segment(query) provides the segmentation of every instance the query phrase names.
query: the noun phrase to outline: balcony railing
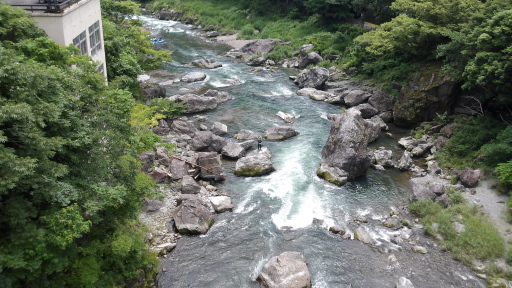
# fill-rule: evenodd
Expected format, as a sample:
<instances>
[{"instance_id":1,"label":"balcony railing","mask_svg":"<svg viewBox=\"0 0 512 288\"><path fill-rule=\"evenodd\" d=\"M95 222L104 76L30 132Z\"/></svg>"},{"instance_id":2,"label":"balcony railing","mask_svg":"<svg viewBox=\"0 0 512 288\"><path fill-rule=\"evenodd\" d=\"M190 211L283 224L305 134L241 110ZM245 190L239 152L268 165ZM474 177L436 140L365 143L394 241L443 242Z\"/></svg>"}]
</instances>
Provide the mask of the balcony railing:
<instances>
[{"instance_id":1,"label":"balcony railing","mask_svg":"<svg viewBox=\"0 0 512 288\"><path fill-rule=\"evenodd\" d=\"M23 4L11 4L12 6L20 8L32 12L60 13L68 7L82 0L38 0L38 3L32 4L25 4L27 1Z\"/></svg>"}]
</instances>

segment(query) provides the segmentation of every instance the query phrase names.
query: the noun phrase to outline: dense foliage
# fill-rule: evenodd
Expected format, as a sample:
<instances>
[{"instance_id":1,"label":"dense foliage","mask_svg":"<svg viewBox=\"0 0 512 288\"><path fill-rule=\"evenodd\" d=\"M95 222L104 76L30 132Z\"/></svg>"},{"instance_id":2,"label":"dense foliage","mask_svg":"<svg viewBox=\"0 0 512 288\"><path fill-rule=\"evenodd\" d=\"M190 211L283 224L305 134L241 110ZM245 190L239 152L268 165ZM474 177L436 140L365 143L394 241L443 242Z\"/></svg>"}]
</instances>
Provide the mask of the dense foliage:
<instances>
[{"instance_id":1,"label":"dense foliage","mask_svg":"<svg viewBox=\"0 0 512 288\"><path fill-rule=\"evenodd\" d=\"M103 22L106 33L105 46L110 85L105 85L105 78L96 71L96 64L88 57L81 55L76 47L60 47L35 26L25 11L0 2L0 231L0 287L115 287L135 279L151 281L159 262L143 241L145 232L137 219L143 197L154 194L156 184L146 175L142 174L137 156L140 151L153 148L158 138L142 123L131 126L136 102L130 90L136 87L136 75L145 69L159 67L164 60L170 59L168 52L158 52L152 49L147 34L141 30L140 23L126 20L124 16L139 12L138 6L130 1L111 1L103 0L103 14L112 16ZM167 102L154 104L153 109L173 118L180 113L180 107Z\"/></svg>"}]
</instances>

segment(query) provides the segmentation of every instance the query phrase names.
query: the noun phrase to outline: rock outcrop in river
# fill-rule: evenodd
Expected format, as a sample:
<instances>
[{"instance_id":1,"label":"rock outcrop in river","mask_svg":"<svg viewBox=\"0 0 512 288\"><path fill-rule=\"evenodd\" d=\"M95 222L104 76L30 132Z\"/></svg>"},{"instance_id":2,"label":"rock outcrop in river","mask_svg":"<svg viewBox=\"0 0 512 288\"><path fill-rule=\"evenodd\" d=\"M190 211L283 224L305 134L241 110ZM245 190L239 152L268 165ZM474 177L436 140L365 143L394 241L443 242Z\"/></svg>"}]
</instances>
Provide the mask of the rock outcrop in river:
<instances>
[{"instance_id":1,"label":"rock outcrop in river","mask_svg":"<svg viewBox=\"0 0 512 288\"><path fill-rule=\"evenodd\" d=\"M278 256L272 257L263 267L258 277L259 282L266 287L271 288L307 288L311 287L311 278L304 256L298 252L284 252Z\"/></svg>"},{"instance_id":2,"label":"rock outcrop in river","mask_svg":"<svg viewBox=\"0 0 512 288\"><path fill-rule=\"evenodd\" d=\"M235 169L234 174L238 176L259 176L267 174L276 171L271 161L272 157L267 147L263 147L261 150L257 150L253 151L246 156L241 158L237 161Z\"/></svg>"},{"instance_id":3,"label":"rock outcrop in river","mask_svg":"<svg viewBox=\"0 0 512 288\"><path fill-rule=\"evenodd\" d=\"M321 165L317 172L317 175L337 185L343 185L349 180L355 179L357 177L365 175L370 165L371 161L367 151L367 145L370 139L369 124L361 117L361 113L357 110L353 109L348 109L337 116L331 127L330 134L326 143L322 150L322 158Z\"/></svg>"}]
</instances>

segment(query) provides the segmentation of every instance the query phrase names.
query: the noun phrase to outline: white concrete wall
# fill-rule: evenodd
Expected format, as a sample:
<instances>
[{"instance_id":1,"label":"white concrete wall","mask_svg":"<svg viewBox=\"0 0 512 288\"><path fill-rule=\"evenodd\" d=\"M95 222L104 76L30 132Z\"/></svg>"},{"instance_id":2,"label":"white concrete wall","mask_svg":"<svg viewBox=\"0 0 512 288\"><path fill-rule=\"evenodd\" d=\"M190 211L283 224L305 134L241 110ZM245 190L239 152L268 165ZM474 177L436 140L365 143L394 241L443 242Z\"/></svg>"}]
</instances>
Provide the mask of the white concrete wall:
<instances>
[{"instance_id":1,"label":"white concrete wall","mask_svg":"<svg viewBox=\"0 0 512 288\"><path fill-rule=\"evenodd\" d=\"M86 30L87 47L88 49L88 55L91 56L90 51L89 27L97 21L100 21L100 26L102 49L94 56L92 56L94 60L100 62L104 67L104 74L106 78L106 61L104 49L103 31L102 27L101 16L100 0L83 0L75 4L74 4L67 8L61 13L30 13L32 19L36 22L38 27L46 31L49 37L60 45L64 46L68 46L73 43L73 39Z\"/></svg>"}]
</instances>

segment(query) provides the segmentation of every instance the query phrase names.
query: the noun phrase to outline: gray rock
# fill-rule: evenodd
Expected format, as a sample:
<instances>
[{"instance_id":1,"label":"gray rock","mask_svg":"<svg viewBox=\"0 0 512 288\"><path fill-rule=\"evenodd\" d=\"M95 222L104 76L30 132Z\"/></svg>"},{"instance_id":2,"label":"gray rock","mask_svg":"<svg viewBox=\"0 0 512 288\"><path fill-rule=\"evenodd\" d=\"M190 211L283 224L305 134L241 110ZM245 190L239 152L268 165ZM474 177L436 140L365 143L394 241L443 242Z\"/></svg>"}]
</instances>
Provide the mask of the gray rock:
<instances>
[{"instance_id":1,"label":"gray rock","mask_svg":"<svg viewBox=\"0 0 512 288\"><path fill-rule=\"evenodd\" d=\"M368 99L368 103L377 109L381 112L390 111L393 109L394 101L394 99L390 97L383 92L379 90L373 93Z\"/></svg>"},{"instance_id":2,"label":"gray rock","mask_svg":"<svg viewBox=\"0 0 512 288\"><path fill-rule=\"evenodd\" d=\"M307 55L314 47L314 45L312 44L305 44L301 46L299 52L300 52L300 56L303 57Z\"/></svg>"},{"instance_id":3,"label":"gray rock","mask_svg":"<svg viewBox=\"0 0 512 288\"><path fill-rule=\"evenodd\" d=\"M190 165L185 162L179 159L173 157L170 162L169 169L171 175L171 179L174 180L182 179L185 175L188 175L189 166ZM186 160L192 163L196 163L196 161L195 157L189 158L183 157L185 161Z\"/></svg>"},{"instance_id":4,"label":"gray rock","mask_svg":"<svg viewBox=\"0 0 512 288\"><path fill-rule=\"evenodd\" d=\"M192 62L192 65L201 68L213 69L215 68L222 67L222 64L218 63L215 62L215 59L209 59L201 58L203 59L199 59Z\"/></svg>"},{"instance_id":5,"label":"gray rock","mask_svg":"<svg viewBox=\"0 0 512 288\"><path fill-rule=\"evenodd\" d=\"M167 172L163 169L159 167L155 167L152 171L149 172L149 175L155 182L160 183L165 183L168 178L168 176Z\"/></svg>"},{"instance_id":6,"label":"gray rock","mask_svg":"<svg viewBox=\"0 0 512 288\"><path fill-rule=\"evenodd\" d=\"M425 247L421 246L414 246L411 248L413 252L424 254L428 253L428 251Z\"/></svg>"},{"instance_id":7,"label":"gray rock","mask_svg":"<svg viewBox=\"0 0 512 288\"><path fill-rule=\"evenodd\" d=\"M146 101L156 98L164 98L166 95L166 90L164 86L159 85L157 86L148 86L143 89L143 94L145 102Z\"/></svg>"},{"instance_id":8,"label":"gray rock","mask_svg":"<svg viewBox=\"0 0 512 288\"><path fill-rule=\"evenodd\" d=\"M215 134L216 135L220 136L224 135L228 133L228 128L226 125L219 122L214 122L211 128L210 127L211 132Z\"/></svg>"},{"instance_id":9,"label":"gray rock","mask_svg":"<svg viewBox=\"0 0 512 288\"><path fill-rule=\"evenodd\" d=\"M435 202L439 204L445 208L449 207L450 205L450 203L449 198L447 194L443 194L443 195L438 196L435 198Z\"/></svg>"},{"instance_id":10,"label":"gray rock","mask_svg":"<svg viewBox=\"0 0 512 288\"><path fill-rule=\"evenodd\" d=\"M384 167L392 167L396 166L396 161L394 157L393 153L391 150L387 150L383 147L378 147L380 148L374 151L373 150L373 154L372 163L375 165L380 165Z\"/></svg>"},{"instance_id":11,"label":"gray rock","mask_svg":"<svg viewBox=\"0 0 512 288\"><path fill-rule=\"evenodd\" d=\"M387 131L388 129L388 125L386 125L386 124L379 115L376 115L370 118L371 119L366 119L367 121L372 122L378 125L381 129L382 130Z\"/></svg>"},{"instance_id":12,"label":"gray rock","mask_svg":"<svg viewBox=\"0 0 512 288\"><path fill-rule=\"evenodd\" d=\"M173 250L177 245L176 243L172 243L168 242L169 243L165 243L152 247L152 250L156 251L159 256L163 256L163 255L167 254Z\"/></svg>"},{"instance_id":13,"label":"gray rock","mask_svg":"<svg viewBox=\"0 0 512 288\"><path fill-rule=\"evenodd\" d=\"M369 132L368 123L362 119L361 114L358 110L349 109L337 115L335 120L331 127L330 134L326 143L322 150L322 159L320 168L317 172L317 175L335 184L340 185L345 184L347 180L351 180L361 176L365 175L371 163L371 160L367 152L367 145L371 136Z\"/></svg>"},{"instance_id":14,"label":"gray rock","mask_svg":"<svg viewBox=\"0 0 512 288\"><path fill-rule=\"evenodd\" d=\"M220 152L223 147L227 145L227 143L225 139L212 133L211 131L197 131L194 135L191 145L194 151L209 151Z\"/></svg>"},{"instance_id":15,"label":"gray rock","mask_svg":"<svg viewBox=\"0 0 512 288\"><path fill-rule=\"evenodd\" d=\"M364 119L368 119L378 114L378 110L369 104L368 103L364 103L353 107L353 109L359 110L360 111L362 116Z\"/></svg>"},{"instance_id":16,"label":"gray rock","mask_svg":"<svg viewBox=\"0 0 512 288\"><path fill-rule=\"evenodd\" d=\"M391 111L385 111L387 112L383 112L379 114L379 116L385 123L389 123L393 122L393 116Z\"/></svg>"},{"instance_id":17,"label":"gray rock","mask_svg":"<svg viewBox=\"0 0 512 288\"><path fill-rule=\"evenodd\" d=\"M332 93L315 89L316 88L303 88L295 92L298 94L296 95L305 96L316 101L326 101L326 103L328 99L332 99L330 100L328 101L334 101L333 98L337 97L336 96ZM343 101L342 99L343 98L339 97L341 100L339 101Z\"/></svg>"},{"instance_id":18,"label":"gray rock","mask_svg":"<svg viewBox=\"0 0 512 288\"><path fill-rule=\"evenodd\" d=\"M192 72L188 73L181 78L181 81L186 82L194 82L203 81L208 76L204 73L200 72Z\"/></svg>"},{"instance_id":19,"label":"gray rock","mask_svg":"<svg viewBox=\"0 0 512 288\"><path fill-rule=\"evenodd\" d=\"M322 61L323 61L323 59L318 53L314 52L310 52L299 61L298 67L299 69L303 69L308 66L310 65L314 65Z\"/></svg>"},{"instance_id":20,"label":"gray rock","mask_svg":"<svg viewBox=\"0 0 512 288\"><path fill-rule=\"evenodd\" d=\"M196 155L198 156L197 163L201 167L200 178L206 180L210 180L221 181L225 180L225 174L223 173L223 169L222 162L220 158L220 154L213 152L200 152Z\"/></svg>"},{"instance_id":21,"label":"gray rock","mask_svg":"<svg viewBox=\"0 0 512 288\"><path fill-rule=\"evenodd\" d=\"M232 98L227 92L225 92L214 90L208 90L208 91L202 94L201 96L206 97L214 97L217 103L218 104L226 102L233 99Z\"/></svg>"},{"instance_id":22,"label":"gray rock","mask_svg":"<svg viewBox=\"0 0 512 288\"><path fill-rule=\"evenodd\" d=\"M231 198L227 196L212 196L214 197L209 197L209 199L214 209L217 213L223 213L221 212L231 211L233 207L231 200Z\"/></svg>"},{"instance_id":23,"label":"gray rock","mask_svg":"<svg viewBox=\"0 0 512 288\"><path fill-rule=\"evenodd\" d=\"M445 188L444 184L438 183L434 183L436 184L432 184L429 188L430 191L434 193L438 196L439 196L445 193Z\"/></svg>"},{"instance_id":24,"label":"gray rock","mask_svg":"<svg viewBox=\"0 0 512 288\"><path fill-rule=\"evenodd\" d=\"M380 125L372 121L367 121L369 120L364 119L365 125L367 129L366 131L368 134L368 143L370 143L375 141L379 138L381 129Z\"/></svg>"},{"instance_id":25,"label":"gray rock","mask_svg":"<svg viewBox=\"0 0 512 288\"><path fill-rule=\"evenodd\" d=\"M393 218L388 218L382 222L383 226L387 227L388 228L395 229L399 229L402 227L402 223L401 222L398 218L392 217Z\"/></svg>"},{"instance_id":26,"label":"gray rock","mask_svg":"<svg viewBox=\"0 0 512 288\"><path fill-rule=\"evenodd\" d=\"M359 227L355 230L354 237L357 239L362 242L366 244L370 244L373 240L373 239L367 231L361 227Z\"/></svg>"},{"instance_id":27,"label":"gray rock","mask_svg":"<svg viewBox=\"0 0 512 288\"><path fill-rule=\"evenodd\" d=\"M211 110L217 108L217 103L216 98L212 97L205 97L192 94L185 94L181 95L175 95L168 98L169 100L179 102L184 102L186 109L186 113L194 113Z\"/></svg>"},{"instance_id":28,"label":"gray rock","mask_svg":"<svg viewBox=\"0 0 512 288\"><path fill-rule=\"evenodd\" d=\"M410 169L413 165L413 164L410 152L405 150L402 156L398 162L397 167L400 170L405 171Z\"/></svg>"},{"instance_id":29,"label":"gray rock","mask_svg":"<svg viewBox=\"0 0 512 288\"><path fill-rule=\"evenodd\" d=\"M185 120L182 118L178 119L176 119L171 122L170 127L171 131L172 131L178 134L185 134L191 136L193 136L197 130L193 123L190 121Z\"/></svg>"},{"instance_id":30,"label":"gray rock","mask_svg":"<svg viewBox=\"0 0 512 288\"><path fill-rule=\"evenodd\" d=\"M211 213L205 206L203 202L199 197L195 196L196 197L188 197L182 200L178 207L174 210L173 214L173 218L177 229L181 234L205 234L213 223L213 218Z\"/></svg>"},{"instance_id":31,"label":"gray rock","mask_svg":"<svg viewBox=\"0 0 512 288\"><path fill-rule=\"evenodd\" d=\"M205 33L205 37L211 38L216 37L218 37L220 35L218 31L209 31Z\"/></svg>"},{"instance_id":32,"label":"gray rock","mask_svg":"<svg viewBox=\"0 0 512 288\"><path fill-rule=\"evenodd\" d=\"M340 226L332 226L329 228L329 232L330 231L336 234L344 235L346 232L344 228Z\"/></svg>"},{"instance_id":33,"label":"gray rock","mask_svg":"<svg viewBox=\"0 0 512 288\"><path fill-rule=\"evenodd\" d=\"M265 57L261 56L262 57L258 57L251 60L247 63L247 65L252 66L263 66L265 63L265 59L266 61Z\"/></svg>"},{"instance_id":34,"label":"gray rock","mask_svg":"<svg viewBox=\"0 0 512 288\"><path fill-rule=\"evenodd\" d=\"M304 256L298 252L284 252L278 256L275 256L269 259L267 263L263 266L261 271L257 279L264 287L273 288L311 288L311 278Z\"/></svg>"},{"instance_id":35,"label":"gray rock","mask_svg":"<svg viewBox=\"0 0 512 288\"><path fill-rule=\"evenodd\" d=\"M432 192L427 188L423 186L419 185L413 187L413 190L412 201L418 201L428 199L434 200L437 197L435 193Z\"/></svg>"},{"instance_id":36,"label":"gray rock","mask_svg":"<svg viewBox=\"0 0 512 288\"><path fill-rule=\"evenodd\" d=\"M280 111L275 115L281 118L286 123L293 123L295 118L293 115L285 113L281 111Z\"/></svg>"},{"instance_id":37,"label":"gray rock","mask_svg":"<svg viewBox=\"0 0 512 288\"><path fill-rule=\"evenodd\" d=\"M268 174L276 170L275 169L271 161L272 157L267 147L264 147L260 150L256 150L241 158L236 162L234 174L238 176L250 176L250 177L263 175Z\"/></svg>"},{"instance_id":38,"label":"gray rock","mask_svg":"<svg viewBox=\"0 0 512 288\"><path fill-rule=\"evenodd\" d=\"M272 140L276 141L279 140L283 140L299 135L299 132L298 132L291 127L287 126L275 126L271 128L264 132L263 137L268 140Z\"/></svg>"},{"instance_id":39,"label":"gray rock","mask_svg":"<svg viewBox=\"0 0 512 288\"><path fill-rule=\"evenodd\" d=\"M227 145L222 148L221 153L223 155L230 158L237 158L237 159L242 157L245 156L246 149L239 143L232 142L228 142Z\"/></svg>"},{"instance_id":40,"label":"gray rock","mask_svg":"<svg viewBox=\"0 0 512 288\"><path fill-rule=\"evenodd\" d=\"M142 209L145 212L154 212L160 210L160 208L164 207L165 205L162 201L156 200L151 200L147 198L145 198L143 202Z\"/></svg>"},{"instance_id":41,"label":"gray rock","mask_svg":"<svg viewBox=\"0 0 512 288\"><path fill-rule=\"evenodd\" d=\"M352 90L348 92L344 98L345 103L348 107L352 107L360 104L364 102L369 98L370 98L371 94L361 90Z\"/></svg>"},{"instance_id":42,"label":"gray rock","mask_svg":"<svg viewBox=\"0 0 512 288\"><path fill-rule=\"evenodd\" d=\"M201 190L201 186L194 180L194 178L188 175L185 175L181 180L181 192L184 194L199 194Z\"/></svg>"},{"instance_id":43,"label":"gray rock","mask_svg":"<svg viewBox=\"0 0 512 288\"><path fill-rule=\"evenodd\" d=\"M466 231L466 226L464 224L457 222L453 222L452 225L455 230L457 234L460 234Z\"/></svg>"},{"instance_id":44,"label":"gray rock","mask_svg":"<svg viewBox=\"0 0 512 288\"><path fill-rule=\"evenodd\" d=\"M171 130L166 120L161 119L159 120L158 121L158 125L152 128L152 131L156 134L162 136L168 134Z\"/></svg>"},{"instance_id":45,"label":"gray rock","mask_svg":"<svg viewBox=\"0 0 512 288\"><path fill-rule=\"evenodd\" d=\"M232 137L239 140L257 140L259 137L260 139L260 135L255 132L249 130L243 129L238 133L233 135Z\"/></svg>"},{"instance_id":46,"label":"gray rock","mask_svg":"<svg viewBox=\"0 0 512 288\"><path fill-rule=\"evenodd\" d=\"M408 279L404 277L400 277L398 280L398 281L395 286L395 288L414 288L414 287L411 281Z\"/></svg>"},{"instance_id":47,"label":"gray rock","mask_svg":"<svg viewBox=\"0 0 512 288\"><path fill-rule=\"evenodd\" d=\"M481 177L483 173L480 169L476 169L474 170L470 168L467 168L463 170L454 170L453 172L458 175L459 175L460 183L466 187L473 188L477 186L480 178Z\"/></svg>"},{"instance_id":48,"label":"gray rock","mask_svg":"<svg viewBox=\"0 0 512 288\"><path fill-rule=\"evenodd\" d=\"M322 87L329 77L329 72L327 69L319 67L312 67L314 68L304 70L300 73L295 82L297 83L300 88L308 87L311 88L318 88Z\"/></svg>"},{"instance_id":49,"label":"gray rock","mask_svg":"<svg viewBox=\"0 0 512 288\"><path fill-rule=\"evenodd\" d=\"M250 42L238 49L233 49L226 54L226 56L234 58L239 58L245 61L247 61L257 55L263 56L268 53L273 51L276 46L280 43L280 39L258 39Z\"/></svg>"},{"instance_id":50,"label":"gray rock","mask_svg":"<svg viewBox=\"0 0 512 288\"><path fill-rule=\"evenodd\" d=\"M248 140L246 141L241 142L237 143L240 144L246 151L253 147L257 142L255 141L257 140Z\"/></svg>"}]
</instances>

